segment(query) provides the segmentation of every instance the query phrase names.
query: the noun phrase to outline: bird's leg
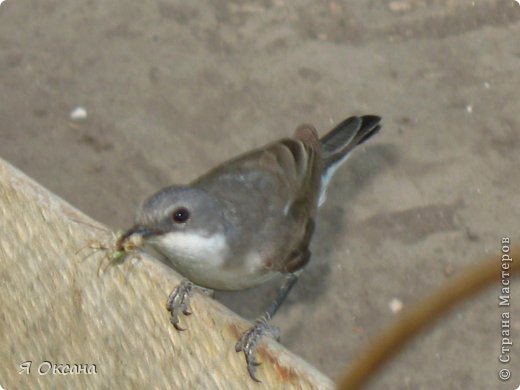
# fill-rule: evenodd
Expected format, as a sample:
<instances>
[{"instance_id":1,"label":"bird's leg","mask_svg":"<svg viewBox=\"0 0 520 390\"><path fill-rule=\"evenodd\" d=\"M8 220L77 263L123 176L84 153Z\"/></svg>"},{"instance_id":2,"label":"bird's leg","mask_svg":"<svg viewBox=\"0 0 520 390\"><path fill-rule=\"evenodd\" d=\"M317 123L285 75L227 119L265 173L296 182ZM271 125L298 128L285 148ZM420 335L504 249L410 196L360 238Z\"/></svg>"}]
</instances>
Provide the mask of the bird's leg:
<instances>
[{"instance_id":1,"label":"bird's leg","mask_svg":"<svg viewBox=\"0 0 520 390\"><path fill-rule=\"evenodd\" d=\"M266 312L256 320L253 326L243 334L235 346L236 352L244 352L246 362L248 371L252 379L260 383L260 380L255 377L256 366L261 364L255 359L255 351L257 346L263 335L267 333L272 335L275 339L279 339L280 332L278 328L269 324L270 319L274 316L277 311L286 298L292 288L298 279L298 273L288 273L285 280L279 289L275 299L268 308Z\"/></svg>"},{"instance_id":2,"label":"bird's leg","mask_svg":"<svg viewBox=\"0 0 520 390\"><path fill-rule=\"evenodd\" d=\"M179 316L182 312L185 316L192 314L190 304L190 300L195 288L208 295L212 295L214 290L207 289L196 285L187 279L183 279L180 285L175 288L170 294L166 303L166 308L171 314L170 321L177 330L182 331L187 329L183 328L179 325Z\"/></svg>"}]
</instances>

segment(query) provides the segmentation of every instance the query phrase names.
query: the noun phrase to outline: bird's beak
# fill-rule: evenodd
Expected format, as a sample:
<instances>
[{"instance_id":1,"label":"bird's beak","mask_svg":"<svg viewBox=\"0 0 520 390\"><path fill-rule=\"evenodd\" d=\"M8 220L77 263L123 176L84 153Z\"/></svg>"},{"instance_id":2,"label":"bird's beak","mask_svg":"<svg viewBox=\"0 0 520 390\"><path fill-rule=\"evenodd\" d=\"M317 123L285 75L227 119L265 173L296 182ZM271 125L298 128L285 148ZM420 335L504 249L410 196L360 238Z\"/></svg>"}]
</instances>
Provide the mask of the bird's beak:
<instances>
[{"instance_id":1,"label":"bird's beak","mask_svg":"<svg viewBox=\"0 0 520 390\"><path fill-rule=\"evenodd\" d=\"M129 229L122 234L118 239L116 243L116 250L121 251L127 252L143 245L145 239L157 233L156 231L145 226L139 225L135 225Z\"/></svg>"}]
</instances>

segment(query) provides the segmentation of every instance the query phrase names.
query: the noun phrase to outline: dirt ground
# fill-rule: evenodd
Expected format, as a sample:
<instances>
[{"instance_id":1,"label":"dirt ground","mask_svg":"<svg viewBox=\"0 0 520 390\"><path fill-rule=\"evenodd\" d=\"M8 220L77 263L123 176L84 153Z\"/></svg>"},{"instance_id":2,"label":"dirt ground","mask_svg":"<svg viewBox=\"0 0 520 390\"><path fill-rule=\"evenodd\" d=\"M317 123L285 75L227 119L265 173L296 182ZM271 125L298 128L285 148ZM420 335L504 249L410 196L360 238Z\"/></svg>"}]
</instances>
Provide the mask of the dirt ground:
<instances>
[{"instance_id":1,"label":"dirt ground","mask_svg":"<svg viewBox=\"0 0 520 390\"><path fill-rule=\"evenodd\" d=\"M514 244L520 240L520 99L520 5L512 0L299 1L269 0L255 2L155 0L135 2L112 0L59 1L9 0L0 5L0 156L91 216L116 229L130 226L138 202L165 185L189 182L215 164L254 147L288 135L302 122L314 123L323 133L349 114L380 114L384 119L383 132L360 149L332 181L326 205L321 209L312 248L313 260L274 321L282 330L282 343L335 379L377 332L396 318L390 303L399 301L406 307L485 255L499 254L501 237L508 236ZM432 331L417 338L370 386L375 389L514 389L520 384L520 283L512 286L511 326L514 342L510 365L499 364L500 326L499 290L496 286L456 310ZM250 319L259 314L272 295L268 287L239 294L219 294L218 299ZM69 115L77 106L87 109L87 118L72 120ZM497 372L504 367L512 370L511 381L500 382Z\"/></svg>"}]
</instances>

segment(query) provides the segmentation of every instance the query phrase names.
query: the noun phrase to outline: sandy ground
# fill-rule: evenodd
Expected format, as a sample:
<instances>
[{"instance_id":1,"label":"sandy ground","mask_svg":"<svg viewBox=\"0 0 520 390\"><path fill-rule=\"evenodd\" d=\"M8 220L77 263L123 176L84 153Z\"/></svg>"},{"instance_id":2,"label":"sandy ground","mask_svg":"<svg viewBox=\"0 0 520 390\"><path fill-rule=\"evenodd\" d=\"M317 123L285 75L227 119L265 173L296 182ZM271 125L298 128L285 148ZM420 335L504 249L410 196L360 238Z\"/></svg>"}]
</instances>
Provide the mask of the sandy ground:
<instances>
[{"instance_id":1,"label":"sandy ground","mask_svg":"<svg viewBox=\"0 0 520 390\"><path fill-rule=\"evenodd\" d=\"M405 307L445 282L452 274L487 254L499 254L501 236L518 243L520 222L520 128L518 89L520 85L520 4L507 0L302 1L297 3L280 0L252 2L227 1L158 1L91 0L68 2L53 0L9 0L0 6L0 155L85 212L114 228L128 227L138 202L165 185L190 181L220 161L288 134L301 122L312 122L323 132L350 114L376 113L384 117L384 132L365 146L338 173L330 188L327 204L321 210L313 243L313 260L274 322L283 329L282 343L334 378L394 316L389 303L398 298ZM376 389L514 389L520 382L520 284L513 285L511 323L515 345L510 365L499 365L500 315L497 287L488 290L410 345L371 386ZM250 319L260 313L272 294L266 287L241 294L220 294L219 299ZM78 105L87 108L88 118L73 122L68 115ZM496 374L503 367L512 369L512 380L501 384Z\"/></svg>"}]
</instances>

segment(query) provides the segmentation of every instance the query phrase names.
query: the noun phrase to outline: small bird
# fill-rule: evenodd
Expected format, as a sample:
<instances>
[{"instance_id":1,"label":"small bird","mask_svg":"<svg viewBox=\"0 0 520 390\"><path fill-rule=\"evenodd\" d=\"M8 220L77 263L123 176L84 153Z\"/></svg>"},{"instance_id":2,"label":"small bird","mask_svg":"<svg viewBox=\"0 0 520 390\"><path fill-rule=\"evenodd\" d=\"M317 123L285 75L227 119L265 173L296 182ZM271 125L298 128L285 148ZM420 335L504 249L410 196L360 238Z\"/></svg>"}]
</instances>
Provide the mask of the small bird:
<instances>
[{"instance_id":1,"label":"small bird","mask_svg":"<svg viewBox=\"0 0 520 390\"><path fill-rule=\"evenodd\" d=\"M235 346L236 351L244 353L249 374L256 382L255 369L258 364L254 355L257 344L265 333L275 333L269 323L297 280L299 274L310 258L309 244L314 230L317 208L323 204L330 179L339 166L347 159L353 150L380 130L380 117L371 115L347 118L320 139L313 125L300 125L292 138L285 138L248 152L221 164L187 185L174 185L162 189L144 201L138 210L135 219L135 225L122 234L116 244L117 250L123 251L134 241L150 247L164 257L164 261L187 278L170 294L167 303L173 325L179 330L185 330L179 326L179 314L191 314L189 300L194 288L225 290L240 290L259 285L279 274L284 274L285 278L276 298L266 311L240 339Z\"/></svg>"}]
</instances>

